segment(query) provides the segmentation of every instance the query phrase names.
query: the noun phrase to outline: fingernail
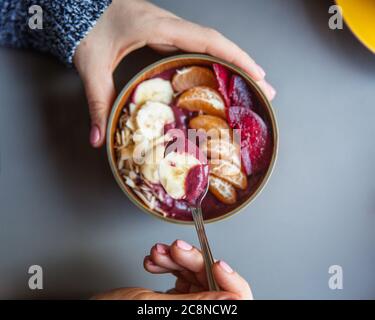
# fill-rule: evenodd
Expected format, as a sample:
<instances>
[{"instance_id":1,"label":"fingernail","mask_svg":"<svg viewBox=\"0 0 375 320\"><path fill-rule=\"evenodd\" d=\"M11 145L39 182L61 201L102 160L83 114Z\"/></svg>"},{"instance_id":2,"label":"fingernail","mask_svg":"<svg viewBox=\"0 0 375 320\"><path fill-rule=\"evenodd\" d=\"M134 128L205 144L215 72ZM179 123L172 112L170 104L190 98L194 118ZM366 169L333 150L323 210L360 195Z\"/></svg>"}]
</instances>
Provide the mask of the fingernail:
<instances>
[{"instance_id":1,"label":"fingernail","mask_svg":"<svg viewBox=\"0 0 375 320\"><path fill-rule=\"evenodd\" d=\"M193 247L188 243L182 240L177 240L176 245L177 243L177 247L181 248L180 249L188 251L192 249Z\"/></svg>"},{"instance_id":2,"label":"fingernail","mask_svg":"<svg viewBox=\"0 0 375 320\"><path fill-rule=\"evenodd\" d=\"M90 134L90 142L92 145L96 145L99 142L100 138L100 131L98 127L99 126L94 125L91 129Z\"/></svg>"},{"instance_id":3,"label":"fingernail","mask_svg":"<svg viewBox=\"0 0 375 320\"><path fill-rule=\"evenodd\" d=\"M156 244L156 251L161 254L167 254L168 251L167 250L162 244Z\"/></svg>"},{"instance_id":4,"label":"fingernail","mask_svg":"<svg viewBox=\"0 0 375 320\"><path fill-rule=\"evenodd\" d=\"M224 269L225 271L229 273L233 273L233 269L225 262L221 260L219 262L220 267Z\"/></svg>"},{"instance_id":5,"label":"fingernail","mask_svg":"<svg viewBox=\"0 0 375 320\"><path fill-rule=\"evenodd\" d=\"M261 66L257 65L258 72L263 79L266 75L266 72L264 70Z\"/></svg>"}]
</instances>

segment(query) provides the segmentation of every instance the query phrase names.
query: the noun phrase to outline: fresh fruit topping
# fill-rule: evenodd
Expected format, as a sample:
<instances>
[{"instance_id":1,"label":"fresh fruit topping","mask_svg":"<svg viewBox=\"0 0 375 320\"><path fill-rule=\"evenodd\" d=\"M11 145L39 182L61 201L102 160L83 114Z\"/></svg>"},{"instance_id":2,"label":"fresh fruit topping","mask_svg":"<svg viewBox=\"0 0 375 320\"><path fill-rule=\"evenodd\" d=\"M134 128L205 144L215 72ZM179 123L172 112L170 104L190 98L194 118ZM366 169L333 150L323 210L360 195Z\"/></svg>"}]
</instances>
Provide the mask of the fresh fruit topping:
<instances>
[{"instance_id":1,"label":"fresh fruit topping","mask_svg":"<svg viewBox=\"0 0 375 320\"><path fill-rule=\"evenodd\" d=\"M144 158L144 162L141 166L140 170L144 177L146 179L152 183L156 184L160 182L159 171L159 164L160 162L164 157L165 148L164 143L159 143L146 152L146 154Z\"/></svg>"},{"instance_id":2,"label":"fresh fruit topping","mask_svg":"<svg viewBox=\"0 0 375 320\"><path fill-rule=\"evenodd\" d=\"M232 204L236 203L237 199L236 191L234 187L229 183L213 175L209 175L209 191L221 202L225 204Z\"/></svg>"},{"instance_id":3,"label":"fresh fruit topping","mask_svg":"<svg viewBox=\"0 0 375 320\"><path fill-rule=\"evenodd\" d=\"M235 165L239 167L241 166L240 153L240 148L236 145L224 139L211 139L206 142L203 146L201 150L207 154L207 157L211 159L211 162L214 162L218 160L226 160L231 162Z\"/></svg>"},{"instance_id":4,"label":"fresh fruit topping","mask_svg":"<svg viewBox=\"0 0 375 320\"><path fill-rule=\"evenodd\" d=\"M207 114L217 116L226 119L225 110L225 104L220 94L215 90L209 87L199 86L190 89L184 92L179 98L177 102L177 106L181 108L186 109L190 111L200 111Z\"/></svg>"},{"instance_id":5,"label":"fresh fruit topping","mask_svg":"<svg viewBox=\"0 0 375 320\"><path fill-rule=\"evenodd\" d=\"M214 63L213 65L213 69L219 86L218 89L220 93L221 93L228 108L231 105L228 93L228 90L230 78L230 73L228 69L222 65L220 64Z\"/></svg>"},{"instance_id":6,"label":"fresh fruit topping","mask_svg":"<svg viewBox=\"0 0 375 320\"><path fill-rule=\"evenodd\" d=\"M174 114L171 108L167 105L159 102L148 101L143 104L139 110L136 115L136 125L138 130L138 134L142 135L147 139L154 139L159 137L163 135L165 126L175 122Z\"/></svg>"},{"instance_id":7,"label":"fresh fruit topping","mask_svg":"<svg viewBox=\"0 0 375 320\"><path fill-rule=\"evenodd\" d=\"M203 130L212 138L218 138L223 137L230 136L230 129L226 121L216 116L208 115L199 115L199 116L192 118L189 123L189 127L196 130Z\"/></svg>"},{"instance_id":8,"label":"fresh fruit topping","mask_svg":"<svg viewBox=\"0 0 375 320\"><path fill-rule=\"evenodd\" d=\"M229 107L228 119L230 126L234 129L241 129L241 153L242 163L246 174L257 173L263 170L268 166L270 158L270 154L271 140L270 133L265 123L260 116L248 108L238 107Z\"/></svg>"},{"instance_id":9,"label":"fresh fruit topping","mask_svg":"<svg viewBox=\"0 0 375 320\"><path fill-rule=\"evenodd\" d=\"M240 168L229 161L225 160L216 160L210 163L210 173L215 176L220 178L230 183L235 187L239 189L246 189L247 185L247 179L246 175L242 172Z\"/></svg>"},{"instance_id":10,"label":"fresh fruit topping","mask_svg":"<svg viewBox=\"0 0 375 320\"><path fill-rule=\"evenodd\" d=\"M251 149L249 145L249 142L245 140L244 140L242 141L241 142L241 159L242 167L244 171L247 175L251 175L253 172L253 168L251 160L251 153L250 155Z\"/></svg>"},{"instance_id":11,"label":"fresh fruit topping","mask_svg":"<svg viewBox=\"0 0 375 320\"><path fill-rule=\"evenodd\" d=\"M236 106L253 109L253 106L252 95L249 88L247 83L246 82L241 76L237 75L232 75L229 86L229 96L231 103L232 106Z\"/></svg>"},{"instance_id":12,"label":"fresh fruit topping","mask_svg":"<svg viewBox=\"0 0 375 320\"><path fill-rule=\"evenodd\" d=\"M160 182L168 194L174 199L185 199L189 201L193 200L196 195L196 191L203 192L208 180L208 168L194 156L185 152L178 152L172 151L165 156L160 162L159 169ZM192 169L193 175L191 173L190 173ZM193 194L190 193L194 190Z\"/></svg>"},{"instance_id":13,"label":"fresh fruit topping","mask_svg":"<svg viewBox=\"0 0 375 320\"><path fill-rule=\"evenodd\" d=\"M204 67L194 66L190 66L192 67L187 67L176 71L176 72L172 79L172 83L173 89L177 92L182 92L191 88L198 86L205 86L210 87L216 89L218 86L214 73L209 69Z\"/></svg>"},{"instance_id":14,"label":"fresh fruit topping","mask_svg":"<svg viewBox=\"0 0 375 320\"><path fill-rule=\"evenodd\" d=\"M135 90L133 97L133 102L137 105L143 104L148 101L160 102L166 104L170 104L172 100L173 96L173 89L170 81L159 78L154 78L152 79L146 80L140 83Z\"/></svg>"}]
</instances>

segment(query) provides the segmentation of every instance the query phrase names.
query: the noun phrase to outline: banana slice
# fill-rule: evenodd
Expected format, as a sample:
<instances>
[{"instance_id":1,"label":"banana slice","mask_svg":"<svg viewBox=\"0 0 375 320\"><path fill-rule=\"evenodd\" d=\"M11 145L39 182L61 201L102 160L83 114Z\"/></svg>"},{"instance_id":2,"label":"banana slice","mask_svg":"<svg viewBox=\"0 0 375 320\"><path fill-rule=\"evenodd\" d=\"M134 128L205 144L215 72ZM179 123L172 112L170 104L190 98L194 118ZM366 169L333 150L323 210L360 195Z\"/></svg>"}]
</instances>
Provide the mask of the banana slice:
<instances>
[{"instance_id":1,"label":"banana slice","mask_svg":"<svg viewBox=\"0 0 375 320\"><path fill-rule=\"evenodd\" d=\"M153 79L145 80L138 85L134 93L133 102L137 105L142 104L148 101L160 102L166 104L170 104L172 100L173 96L173 89L170 81L159 78L155 78Z\"/></svg>"},{"instance_id":2,"label":"banana slice","mask_svg":"<svg viewBox=\"0 0 375 320\"><path fill-rule=\"evenodd\" d=\"M144 160L144 162L140 169L142 174L145 178L146 179L152 183L156 184L160 183L159 170L159 165L161 161L164 157L165 147L164 143L161 143L157 144L146 153Z\"/></svg>"},{"instance_id":3,"label":"banana slice","mask_svg":"<svg viewBox=\"0 0 375 320\"><path fill-rule=\"evenodd\" d=\"M209 191L221 202L227 204L232 204L236 203L237 199L237 196L235 188L229 183L215 176L211 175L209 175Z\"/></svg>"},{"instance_id":4,"label":"banana slice","mask_svg":"<svg viewBox=\"0 0 375 320\"><path fill-rule=\"evenodd\" d=\"M197 158L192 155L188 153L179 153L174 151L167 154L164 159L160 161L159 170L160 182L166 191L172 198L177 199L181 199L186 198L186 179L190 170L194 167L202 164Z\"/></svg>"},{"instance_id":5,"label":"banana slice","mask_svg":"<svg viewBox=\"0 0 375 320\"><path fill-rule=\"evenodd\" d=\"M165 125L174 123L175 119L173 111L168 105L158 102L148 101L142 105L140 109L137 113L135 121L136 123L138 134L142 135L147 139L151 140L159 137L163 135Z\"/></svg>"},{"instance_id":6,"label":"banana slice","mask_svg":"<svg viewBox=\"0 0 375 320\"><path fill-rule=\"evenodd\" d=\"M237 188L242 190L246 189L247 185L247 178L246 176L239 167L235 165L231 162L226 160L218 160L210 163L210 173L228 182Z\"/></svg>"}]
</instances>

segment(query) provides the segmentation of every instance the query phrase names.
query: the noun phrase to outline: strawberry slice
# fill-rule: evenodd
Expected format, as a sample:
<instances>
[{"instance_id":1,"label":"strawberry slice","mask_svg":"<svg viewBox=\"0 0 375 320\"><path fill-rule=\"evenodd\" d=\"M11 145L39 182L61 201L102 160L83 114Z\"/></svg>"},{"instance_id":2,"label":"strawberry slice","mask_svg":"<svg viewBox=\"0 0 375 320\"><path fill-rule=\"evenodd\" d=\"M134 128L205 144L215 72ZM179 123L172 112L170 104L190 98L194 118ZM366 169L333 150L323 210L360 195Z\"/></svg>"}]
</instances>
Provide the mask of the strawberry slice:
<instances>
[{"instance_id":1,"label":"strawberry slice","mask_svg":"<svg viewBox=\"0 0 375 320\"><path fill-rule=\"evenodd\" d=\"M270 160L271 139L269 130L268 130L267 126L260 116L248 108L233 106L229 108L228 115L228 119L230 126L234 129L241 129L241 153L242 163L244 170L247 175L254 173L257 173L267 168Z\"/></svg>"},{"instance_id":2,"label":"strawberry slice","mask_svg":"<svg viewBox=\"0 0 375 320\"><path fill-rule=\"evenodd\" d=\"M222 96L223 96L226 106L229 107L230 105L230 100L228 94L228 89L230 77L230 73L229 70L222 65L220 64L214 63L213 65L213 69L219 86L218 89Z\"/></svg>"},{"instance_id":3,"label":"strawberry slice","mask_svg":"<svg viewBox=\"0 0 375 320\"><path fill-rule=\"evenodd\" d=\"M233 75L230 80L229 86L228 93L231 103L232 106L236 106L243 107L251 109L253 109L253 104L252 95L248 86L248 85L242 77L238 75Z\"/></svg>"}]
</instances>

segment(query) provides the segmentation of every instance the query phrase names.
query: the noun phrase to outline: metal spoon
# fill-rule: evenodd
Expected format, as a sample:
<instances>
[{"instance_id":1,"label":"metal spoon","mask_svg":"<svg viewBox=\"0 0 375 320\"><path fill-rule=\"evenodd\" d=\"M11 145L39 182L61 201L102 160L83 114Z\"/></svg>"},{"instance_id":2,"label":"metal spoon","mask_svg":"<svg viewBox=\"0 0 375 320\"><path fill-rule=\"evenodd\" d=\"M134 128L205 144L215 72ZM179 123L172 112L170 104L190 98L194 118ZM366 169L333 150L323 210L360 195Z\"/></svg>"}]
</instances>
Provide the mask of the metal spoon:
<instances>
[{"instance_id":1,"label":"metal spoon","mask_svg":"<svg viewBox=\"0 0 375 320\"><path fill-rule=\"evenodd\" d=\"M209 184L207 180L206 188L202 194L196 199L195 203L188 203L190 207L198 236L205 264L206 274L207 274L208 286L210 291L221 291L215 280L213 275L212 268L214 261L210 248L206 234L204 226L204 220L203 218L201 204L208 191L209 187ZM174 138L167 143L165 148L164 157L170 152L174 150L170 148L177 140L177 138ZM182 141L185 141L184 137Z\"/></svg>"},{"instance_id":2,"label":"metal spoon","mask_svg":"<svg viewBox=\"0 0 375 320\"><path fill-rule=\"evenodd\" d=\"M208 191L208 186L209 188L208 182L206 189L199 198L196 202L195 206L191 205L190 207L192 212L192 214L199 240L204 259L206 272L207 276L209 291L220 291L220 289L216 282L212 272L212 268L214 261L209 244L206 234L205 230L203 217L202 212L201 204Z\"/></svg>"}]
</instances>

